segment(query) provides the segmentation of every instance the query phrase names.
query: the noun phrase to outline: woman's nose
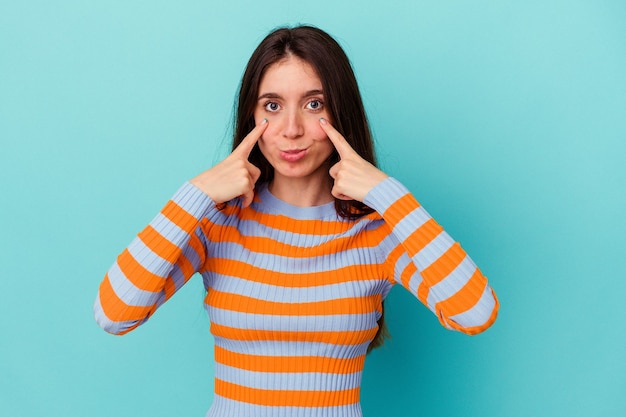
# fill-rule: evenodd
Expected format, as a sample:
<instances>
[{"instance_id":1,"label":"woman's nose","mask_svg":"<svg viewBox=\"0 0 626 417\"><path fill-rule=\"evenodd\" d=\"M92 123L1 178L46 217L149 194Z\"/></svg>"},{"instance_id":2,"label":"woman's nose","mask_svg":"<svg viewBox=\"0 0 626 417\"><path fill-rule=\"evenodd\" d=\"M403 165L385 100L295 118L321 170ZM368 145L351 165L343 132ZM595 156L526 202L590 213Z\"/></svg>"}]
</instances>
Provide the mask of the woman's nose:
<instances>
[{"instance_id":1,"label":"woman's nose","mask_svg":"<svg viewBox=\"0 0 626 417\"><path fill-rule=\"evenodd\" d=\"M304 133L304 129L302 121L302 116L296 111L292 111L285 115L286 117L283 133L284 137L293 139L302 136Z\"/></svg>"}]
</instances>

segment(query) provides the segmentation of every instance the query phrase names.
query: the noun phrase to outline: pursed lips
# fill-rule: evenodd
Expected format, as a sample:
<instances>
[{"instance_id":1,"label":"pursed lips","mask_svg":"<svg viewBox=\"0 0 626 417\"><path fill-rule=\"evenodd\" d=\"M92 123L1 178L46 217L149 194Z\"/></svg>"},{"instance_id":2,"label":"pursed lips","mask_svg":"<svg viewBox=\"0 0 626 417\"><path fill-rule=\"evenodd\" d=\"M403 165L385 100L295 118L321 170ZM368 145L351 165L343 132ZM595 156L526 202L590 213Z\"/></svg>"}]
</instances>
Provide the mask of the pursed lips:
<instances>
[{"instance_id":1,"label":"pursed lips","mask_svg":"<svg viewBox=\"0 0 626 417\"><path fill-rule=\"evenodd\" d=\"M305 149L292 149L280 150L280 155L283 160L290 162L295 162L301 159L305 156L307 152L307 148L303 148Z\"/></svg>"}]
</instances>

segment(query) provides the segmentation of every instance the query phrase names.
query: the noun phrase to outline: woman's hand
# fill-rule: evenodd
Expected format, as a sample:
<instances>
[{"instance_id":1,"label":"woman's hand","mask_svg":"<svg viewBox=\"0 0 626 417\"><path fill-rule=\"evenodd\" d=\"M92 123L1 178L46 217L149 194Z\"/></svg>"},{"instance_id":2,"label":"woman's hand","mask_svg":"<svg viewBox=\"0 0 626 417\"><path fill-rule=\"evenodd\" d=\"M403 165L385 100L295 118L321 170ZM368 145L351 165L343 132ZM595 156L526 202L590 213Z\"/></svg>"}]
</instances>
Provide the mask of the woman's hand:
<instances>
[{"instance_id":1,"label":"woman's hand","mask_svg":"<svg viewBox=\"0 0 626 417\"><path fill-rule=\"evenodd\" d=\"M239 196L243 197L242 205L247 208L253 200L255 184L260 175L260 169L248 161L248 156L268 125L267 118L255 127L241 142L231 154L215 166L193 178L190 182L204 192L217 204L221 204Z\"/></svg>"},{"instance_id":2,"label":"woman's hand","mask_svg":"<svg viewBox=\"0 0 626 417\"><path fill-rule=\"evenodd\" d=\"M334 181L334 185L331 192L334 197L344 200L356 200L362 202L369 191L388 176L373 165L362 158L349 144L346 140L327 120L322 118L320 121L322 128L326 133L333 144L339 155L340 161L331 167L329 172Z\"/></svg>"}]
</instances>

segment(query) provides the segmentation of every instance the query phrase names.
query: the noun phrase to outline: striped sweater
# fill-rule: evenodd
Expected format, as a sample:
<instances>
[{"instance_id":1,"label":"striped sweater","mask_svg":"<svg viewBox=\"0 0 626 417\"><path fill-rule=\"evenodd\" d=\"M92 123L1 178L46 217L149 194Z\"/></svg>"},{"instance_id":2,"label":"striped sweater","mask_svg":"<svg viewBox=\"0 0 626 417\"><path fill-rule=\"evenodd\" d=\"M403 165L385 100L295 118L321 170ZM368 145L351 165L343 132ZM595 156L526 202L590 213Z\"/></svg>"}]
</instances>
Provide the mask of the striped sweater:
<instances>
[{"instance_id":1,"label":"striped sweater","mask_svg":"<svg viewBox=\"0 0 626 417\"><path fill-rule=\"evenodd\" d=\"M446 328L472 334L485 330L497 318L498 302L486 279L460 246L430 216L398 180L388 178L371 190L364 202L376 211L355 221L338 217L333 203L314 207L295 207L275 198L264 185L259 186L253 203L244 209L237 198L220 207L193 185L185 183L155 218L119 256L101 283L94 307L97 323L108 332L121 335L141 325L197 271L201 274L207 292L204 303L210 319L210 328L215 340L215 397L207 416L357 417L362 415L359 400L362 371L368 346L375 335L382 302L394 284L401 284L431 310Z\"/></svg>"}]
</instances>

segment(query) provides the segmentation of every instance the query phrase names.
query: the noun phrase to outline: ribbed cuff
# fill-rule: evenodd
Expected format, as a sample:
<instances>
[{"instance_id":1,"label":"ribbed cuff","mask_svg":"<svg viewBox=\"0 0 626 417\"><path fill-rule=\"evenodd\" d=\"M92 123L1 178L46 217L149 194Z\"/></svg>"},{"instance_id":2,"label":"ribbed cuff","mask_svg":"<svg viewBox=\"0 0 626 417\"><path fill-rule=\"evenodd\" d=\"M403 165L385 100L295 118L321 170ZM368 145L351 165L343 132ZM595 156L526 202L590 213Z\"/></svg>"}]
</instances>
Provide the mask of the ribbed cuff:
<instances>
[{"instance_id":1,"label":"ribbed cuff","mask_svg":"<svg viewBox=\"0 0 626 417\"><path fill-rule=\"evenodd\" d=\"M200 219L208 214L212 209L216 209L216 205L211 198L198 188L189 182L185 182L175 193L171 200L197 219Z\"/></svg>"},{"instance_id":2,"label":"ribbed cuff","mask_svg":"<svg viewBox=\"0 0 626 417\"><path fill-rule=\"evenodd\" d=\"M401 183L396 179L392 177L388 177L373 188L364 198L364 203L381 214L385 212L392 204L409 192L409 190Z\"/></svg>"}]
</instances>

